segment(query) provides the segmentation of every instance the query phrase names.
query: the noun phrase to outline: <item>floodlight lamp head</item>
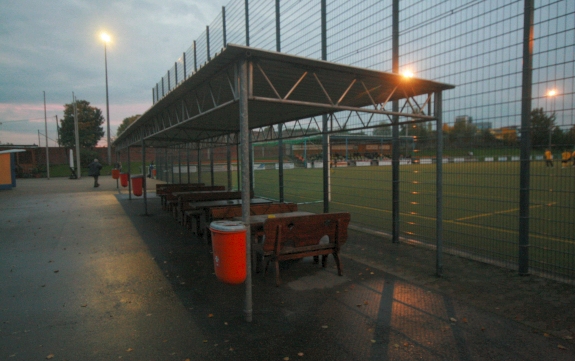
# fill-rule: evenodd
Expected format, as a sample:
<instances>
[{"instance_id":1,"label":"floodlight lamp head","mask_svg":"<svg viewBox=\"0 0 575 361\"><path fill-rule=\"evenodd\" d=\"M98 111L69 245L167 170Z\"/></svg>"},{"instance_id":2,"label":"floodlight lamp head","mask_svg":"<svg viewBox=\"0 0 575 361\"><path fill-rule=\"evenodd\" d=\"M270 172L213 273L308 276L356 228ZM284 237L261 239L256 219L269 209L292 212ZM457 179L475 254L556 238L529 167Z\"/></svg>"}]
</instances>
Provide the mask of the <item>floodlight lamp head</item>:
<instances>
[{"instance_id":1,"label":"floodlight lamp head","mask_svg":"<svg viewBox=\"0 0 575 361\"><path fill-rule=\"evenodd\" d=\"M101 33L100 37L102 41L106 42L104 43L109 43L111 39L109 35L106 33Z\"/></svg>"}]
</instances>

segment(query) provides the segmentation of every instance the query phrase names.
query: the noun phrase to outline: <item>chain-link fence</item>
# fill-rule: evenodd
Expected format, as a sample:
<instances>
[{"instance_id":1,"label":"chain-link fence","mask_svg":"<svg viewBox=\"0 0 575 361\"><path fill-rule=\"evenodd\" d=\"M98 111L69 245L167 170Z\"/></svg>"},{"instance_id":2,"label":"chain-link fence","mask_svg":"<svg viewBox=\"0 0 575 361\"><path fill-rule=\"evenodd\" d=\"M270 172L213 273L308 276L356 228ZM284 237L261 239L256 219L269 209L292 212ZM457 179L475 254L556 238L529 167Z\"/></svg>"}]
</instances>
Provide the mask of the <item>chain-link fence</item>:
<instances>
[{"instance_id":1,"label":"chain-link fence","mask_svg":"<svg viewBox=\"0 0 575 361\"><path fill-rule=\"evenodd\" d=\"M443 93L444 164L443 168L444 250L513 268L517 267L521 209L520 189L523 40L525 23L524 11L531 1L443 1L403 0L394 8L394 1L362 0L299 1L233 0L185 54L188 77L228 42L319 59L324 50L328 61L392 72L393 68L392 50L394 38L399 41L399 72L413 72L418 77L456 85L456 89ZM570 281L575 280L575 125L574 117L575 39L575 1L534 1L531 100L531 139L528 207L529 270ZM391 127L385 127L385 120L372 119L366 129L350 131L367 123L359 115L338 113L333 116L344 121L340 132L330 137L331 166L329 180L330 211L349 210L354 224L389 233L392 225ZM405 239L431 246L435 244L436 182L435 126L426 122L400 126L400 233ZM216 148L211 152L191 144L183 147L157 151L158 174L166 181L175 183L196 182L239 185L236 170L237 152L236 146ZM301 203L302 208L321 212L323 198L322 137L307 136L283 140L283 200ZM279 199L279 143L275 140L264 143L255 143L252 150L254 188L257 195ZM178 59L175 66L154 88L156 101L183 79L183 59ZM324 35L321 26L322 9L328 21ZM392 25L394 16L399 18L399 29L395 35ZM227 176L227 159L231 159L232 174ZM326 36L326 49L322 49L322 35Z\"/></svg>"}]
</instances>

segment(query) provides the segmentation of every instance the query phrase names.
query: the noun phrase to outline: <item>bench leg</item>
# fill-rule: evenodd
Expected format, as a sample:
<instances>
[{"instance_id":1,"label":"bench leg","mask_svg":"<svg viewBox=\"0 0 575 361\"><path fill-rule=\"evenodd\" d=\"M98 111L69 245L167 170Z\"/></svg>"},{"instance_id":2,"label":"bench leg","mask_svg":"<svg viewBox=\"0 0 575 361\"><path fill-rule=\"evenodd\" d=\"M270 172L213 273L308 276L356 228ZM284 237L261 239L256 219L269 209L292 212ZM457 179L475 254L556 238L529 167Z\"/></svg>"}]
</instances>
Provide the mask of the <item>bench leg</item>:
<instances>
[{"instance_id":1,"label":"bench leg","mask_svg":"<svg viewBox=\"0 0 575 361\"><path fill-rule=\"evenodd\" d=\"M339 276L343 276L343 273L341 264L338 253L336 250L335 252L333 252L334 259L338 270L338 274ZM327 258L327 255L323 257Z\"/></svg>"},{"instance_id":2,"label":"bench leg","mask_svg":"<svg viewBox=\"0 0 575 361\"><path fill-rule=\"evenodd\" d=\"M275 261L275 269L276 283L276 287L279 287L281 283L280 275L279 262L276 258Z\"/></svg>"}]
</instances>

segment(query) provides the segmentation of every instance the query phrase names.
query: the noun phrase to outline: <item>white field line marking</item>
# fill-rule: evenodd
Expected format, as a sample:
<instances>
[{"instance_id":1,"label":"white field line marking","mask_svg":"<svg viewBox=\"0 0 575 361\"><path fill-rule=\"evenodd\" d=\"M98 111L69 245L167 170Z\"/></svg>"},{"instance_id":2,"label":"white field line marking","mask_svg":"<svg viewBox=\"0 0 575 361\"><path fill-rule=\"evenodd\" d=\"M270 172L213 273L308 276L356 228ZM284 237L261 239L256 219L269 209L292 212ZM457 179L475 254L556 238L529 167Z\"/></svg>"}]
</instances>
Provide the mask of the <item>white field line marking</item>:
<instances>
[{"instance_id":1,"label":"white field line marking","mask_svg":"<svg viewBox=\"0 0 575 361\"><path fill-rule=\"evenodd\" d=\"M460 222L457 220L444 220L444 223L458 224L464 226L474 228L487 229L493 231L510 234L517 235L519 231L499 228L482 225L478 225L470 223L464 222ZM547 235L530 234L530 238L534 239L538 239L551 240L560 243L566 243L571 244L574 242L567 239L554 237ZM333 202L333 201L329 203L337 204L353 208L367 209L370 210L383 213L392 213L391 211L364 206L339 202ZM434 221L437 219L434 217L430 217L405 213L399 213L403 216L408 216L416 218L430 220ZM536 205L529 207L532 208L546 206L550 206L555 204L558 202L552 202L552 203L541 205ZM510 213L511 210L506 211Z\"/></svg>"},{"instance_id":2,"label":"white field line marking","mask_svg":"<svg viewBox=\"0 0 575 361\"><path fill-rule=\"evenodd\" d=\"M515 208L507 210L493 212L485 213L477 215L466 217L455 219L454 218L453 222L457 222L467 220L479 218L492 216L494 215L508 213L515 212L520 210L520 208ZM551 206L556 204L558 202L551 202L553 203L545 204L533 205L528 208L530 209L539 208L545 206Z\"/></svg>"}]
</instances>

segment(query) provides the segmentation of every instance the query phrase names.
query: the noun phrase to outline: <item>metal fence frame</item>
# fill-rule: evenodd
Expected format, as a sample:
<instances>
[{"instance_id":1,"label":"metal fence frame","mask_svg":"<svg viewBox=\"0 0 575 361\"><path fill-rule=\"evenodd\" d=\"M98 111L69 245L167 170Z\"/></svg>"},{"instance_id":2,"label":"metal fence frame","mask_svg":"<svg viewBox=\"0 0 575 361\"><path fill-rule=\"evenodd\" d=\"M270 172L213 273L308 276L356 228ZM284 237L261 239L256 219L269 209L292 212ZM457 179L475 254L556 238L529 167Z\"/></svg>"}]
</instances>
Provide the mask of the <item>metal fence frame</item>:
<instances>
[{"instance_id":1,"label":"metal fence frame","mask_svg":"<svg viewBox=\"0 0 575 361\"><path fill-rule=\"evenodd\" d=\"M560 169L557 163L551 177L534 166L542 158L543 144L531 144L535 127L531 122L533 109L540 109L552 120L546 133L557 160L561 149L573 149L575 141L574 103L575 57L575 4L566 0L553 1L511 0L493 6L492 2L473 0L452 2L413 0L383 2L376 0L347 1L233 0L152 89L154 103L180 82L190 76L229 42L380 70L396 72L412 69L421 77L457 85L457 90L444 93L442 134L445 138L445 155L434 153L428 157L450 162L467 157L459 155L462 151L475 153L468 160L483 160L469 166L460 176L472 177L488 161L503 173L511 169L514 174L498 185L444 183L445 198L413 206L406 191L412 169L404 167L393 172L392 181L398 184L389 200L399 205L391 214L391 229L383 228L376 230L392 233L394 241L409 240L434 246L436 232L415 234L409 230L413 225L409 214L428 208L452 214L472 214L478 210L451 207L452 200L479 201L472 195L480 189L490 188L493 193L516 193L516 200L502 200L488 196L486 202L502 203L511 211L483 224L483 232L444 230L445 250L518 270L520 274L537 273L571 282L575 281L575 202L567 202L575 198L574 169ZM183 181L173 174L174 164L182 164L176 155L182 149L174 148L158 154L158 173L167 182L178 183ZM203 158L215 161L195 145L186 145L185 149L196 166L197 181L202 181L202 173L212 170L201 163ZM529 211L539 206L538 197L547 198L540 188L565 184L549 198L556 206L535 213ZM447 169L443 175L418 169L418 182L424 184L437 176L457 176ZM495 234L507 227L515 228L513 241L504 240ZM481 246L468 247L458 242L459 237L474 237ZM391 132L395 135L412 132L408 126L394 126ZM356 114L339 114L351 123L357 124L361 121ZM557 87L560 94L550 98L545 92ZM517 250L513 256L501 251L507 246ZM456 136L459 128L476 131ZM288 124L275 130L277 134L295 124ZM280 166L279 175L283 194L283 170ZM329 160L324 147L324 162ZM425 136L420 136L420 144L426 141ZM489 140L476 141L482 135ZM371 186L376 190L378 185L375 180ZM391 149L400 152L396 143ZM378 130L365 129L373 134ZM466 194L456 195L462 189ZM282 160L283 151L277 155Z\"/></svg>"}]
</instances>

